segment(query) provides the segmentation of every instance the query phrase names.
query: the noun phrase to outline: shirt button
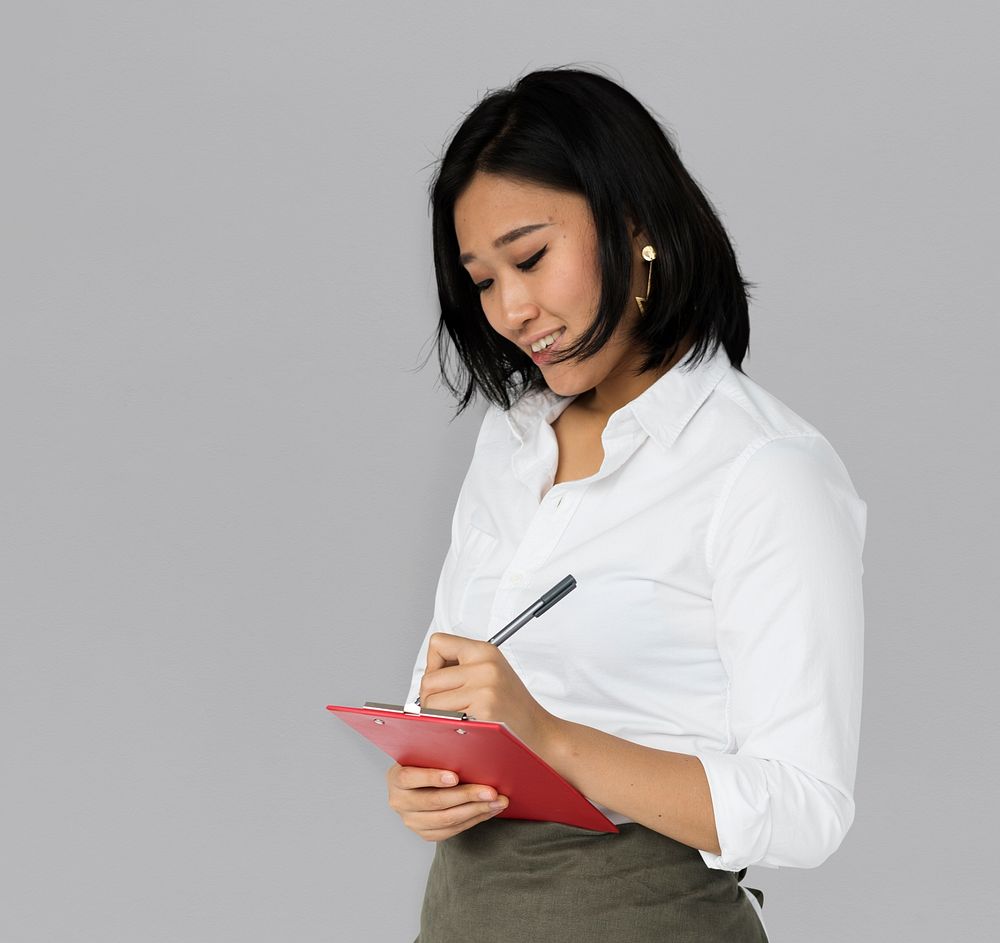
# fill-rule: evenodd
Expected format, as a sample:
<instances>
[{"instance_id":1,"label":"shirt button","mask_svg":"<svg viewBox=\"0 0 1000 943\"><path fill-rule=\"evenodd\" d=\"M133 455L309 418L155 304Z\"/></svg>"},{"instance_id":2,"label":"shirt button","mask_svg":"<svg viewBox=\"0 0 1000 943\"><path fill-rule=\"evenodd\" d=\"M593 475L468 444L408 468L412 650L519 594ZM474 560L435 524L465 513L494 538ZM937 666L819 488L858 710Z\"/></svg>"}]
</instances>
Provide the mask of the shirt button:
<instances>
[{"instance_id":1,"label":"shirt button","mask_svg":"<svg viewBox=\"0 0 1000 943\"><path fill-rule=\"evenodd\" d=\"M515 571L510 574L508 580L509 585L518 587L524 585L526 581L526 577L524 573L520 571Z\"/></svg>"}]
</instances>

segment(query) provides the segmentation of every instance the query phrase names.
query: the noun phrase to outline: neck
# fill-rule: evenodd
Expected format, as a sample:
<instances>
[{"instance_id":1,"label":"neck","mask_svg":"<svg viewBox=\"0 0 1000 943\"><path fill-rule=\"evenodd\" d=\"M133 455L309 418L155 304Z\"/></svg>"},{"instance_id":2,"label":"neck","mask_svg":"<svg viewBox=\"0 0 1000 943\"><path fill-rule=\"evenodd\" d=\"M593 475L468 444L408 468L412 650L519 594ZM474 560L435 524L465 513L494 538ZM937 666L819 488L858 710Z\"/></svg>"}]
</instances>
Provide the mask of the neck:
<instances>
[{"instance_id":1,"label":"neck","mask_svg":"<svg viewBox=\"0 0 1000 943\"><path fill-rule=\"evenodd\" d=\"M624 370L619 374L607 377L602 383L577 397L576 404L590 412L603 417L605 421L616 411L643 393L685 357L692 345L691 338L685 338L679 346L675 354L666 365L637 374L629 370Z\"/></svg>"}]
</instances>

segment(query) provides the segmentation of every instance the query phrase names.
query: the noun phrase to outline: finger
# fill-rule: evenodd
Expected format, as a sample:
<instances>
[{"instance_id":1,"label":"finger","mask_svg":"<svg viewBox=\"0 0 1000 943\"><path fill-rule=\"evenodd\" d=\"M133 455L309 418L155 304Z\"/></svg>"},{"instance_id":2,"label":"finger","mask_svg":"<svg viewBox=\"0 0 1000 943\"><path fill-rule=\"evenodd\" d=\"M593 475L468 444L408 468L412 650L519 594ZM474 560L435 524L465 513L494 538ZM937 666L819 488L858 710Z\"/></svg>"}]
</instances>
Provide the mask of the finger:
<instances>
[{"instance_id":1,"label":"finger","mask_svg":"<svg viewBox=\"0 0 1000 943\"><path fill-rule=\"evenodd\" d=\"M503 655L492 646L487 646L490 650L487 657L481 660L470 661L460 665L451 665L431 671L425 671L420 684L420 703L426 707L425 698L434 694L495 687L503 682L504 676L509 669ZM466 705L458 705L453 708L440 709L459 709Z\"/></svg>"},{"instance_id":2,"label":"finger","mask_svg":"<svg viewBox=\"0 0 1000 943\"><path fill-rule=\"evenodd\" d=\"M488 643L446 633L437 632L432 634L429 640L426 667L426 671L435 671L450 664L471 660L477 650L482 651L483 646L493 648Z\"/></svg>"},{"instance_id":3,"label":"finger","mask_svg":"<svg viewBox=\"0 0 1000 943\"><path fill-rule=\"evenodd\" d=\"M402 789L416 789L430 787L445 788L457 785L459 781L457 774L453 771L430 768L401 766L397 764L389 769L388 776L390 784Z\"/></svg>"},{"instance_id":4,"label":"finger","mask_svg":"<svg viewBox=\"0 0 1000 943\"><path fill-rule=\"evenodd\" d=\"M490 677L488 673L474 672L461 687L435 692L429 687L430 693L421 692L421 703L425 708L468 715L469 719L488 720L504 720L503 704L504 700L503 693Z\"/></svg>"},{"instance_id":5,"label":"finger","mask_svg":"<svg viewBox=\"0 0 1000 943\"><path fill-rule=\"evenodd\" d=\"M478 802L468 803L445 810L416 812L410 812L403 815L403 822L413 830L423 835L430 833L442 833L455 834L477 823L500 813L508 804L505 797L501 797L491 803ZM438 840L445 835L439 835Z\"/></svg>"},{"instance_id":6,"label":"finger","mask_svg":"<svg viewBox=\"0 0 1000 943\"><path fill-rule=\"evenodd\" d=\"M487 814L478 816L471 819L459 826L448 829L443 829L429 830L417 833L424 840L430 842L437 842L446 840L471 828L499 814L499 811L494 811Z\"/></svg>"},{"instance_id":7,"label":"finger","mask_svg":"<svg viewBox=\"0 0 1000 943\"><path fill-rule=\"evenodd\" d=\"M471 717L474 713L476 718L482 720L489 719L484 715L471 710L471 693L468 688L464 687L456 690L450 690L432 694L421 694L421 703L423 707L438 711L446 711L458 714L467 714Z\"/></svg>"},{"instance_id":8,"label":"finger","mask_svg":"<svg viewBox=\"0 0 1000 943\"><path fill-rule=\"evenodd\" d=\"M434 789L398 790L390 796L390 804L397 812L404 813L435 812L459 807L470 804L496 801L498 797L497 791L493 787L477 785L463 785L448 789Z\"/></svg>"},{"instance_id":9,"label":"finger","mask_svg":"<svg viewBox=\"0 0 1000 943\"><path fill-rule=\"evenodd\" d=\"M459 692L470 683L474 682L475 678L471 671L471 666L452 665L447 667L425 672L421 680L419 694L421 706L429 706L426 701L429 696L446 692Z\"/></svg>"}]
</instances>

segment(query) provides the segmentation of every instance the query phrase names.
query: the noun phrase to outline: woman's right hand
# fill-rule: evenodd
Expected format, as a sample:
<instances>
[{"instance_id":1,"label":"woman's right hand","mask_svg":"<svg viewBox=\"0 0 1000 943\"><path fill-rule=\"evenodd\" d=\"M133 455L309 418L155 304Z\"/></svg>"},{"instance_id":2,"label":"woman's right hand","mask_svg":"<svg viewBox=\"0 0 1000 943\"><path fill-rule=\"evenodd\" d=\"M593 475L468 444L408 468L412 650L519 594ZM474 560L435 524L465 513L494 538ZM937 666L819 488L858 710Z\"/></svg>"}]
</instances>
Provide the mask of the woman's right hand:
<instances>
[{"instance_id":1,"label":"woman's right hand","mask_svg":"<svg viewBox=\"0 0 1000 943\"><path fill-rule=\"evenodd\" d=\"M404 824L425 840L435 842L449 838L501 812L508 804L507 797L499 796L493 787L474 784L459 784L457 775L452 771L414 767L405 767L395 764L387 773L389 805L400 815Z\"/></svg>"}]
</instances>

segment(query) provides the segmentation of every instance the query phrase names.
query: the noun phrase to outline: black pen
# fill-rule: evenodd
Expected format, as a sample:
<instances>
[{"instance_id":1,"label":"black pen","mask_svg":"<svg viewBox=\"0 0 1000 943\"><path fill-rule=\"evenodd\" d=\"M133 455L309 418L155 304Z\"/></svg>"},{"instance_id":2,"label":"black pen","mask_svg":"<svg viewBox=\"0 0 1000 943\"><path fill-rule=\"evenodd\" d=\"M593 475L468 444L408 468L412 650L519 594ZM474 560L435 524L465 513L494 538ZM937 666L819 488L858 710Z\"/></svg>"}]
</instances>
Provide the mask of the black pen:
<instances>
[{"instance_id":1,"label":"black pen","mask_svg":"<svg viewBox=\"0 0 1000 943\"><path fill-rule=\"evenodd\" d=\"M575 589L577 584L575 579L572 575L568 575L559 582L488 640L490 644L498 647L532 619L538 617ZM414 705L419 706L421 698L417 697Z\"/></svg>"},{"instance_id":2,"label":"black pen","mask_svg":"<svg viewBox=\"0 0 1000 943\"><path fill-rule=\"evenodd\" d=\"M576 587L576 580L572 575L568 575L557 584L545 593L541 597L488 640L491 645L499 646L532 619L542 614L563 598Z\"/></svg>"}]
</instances>

